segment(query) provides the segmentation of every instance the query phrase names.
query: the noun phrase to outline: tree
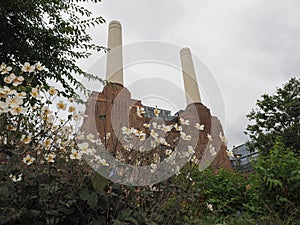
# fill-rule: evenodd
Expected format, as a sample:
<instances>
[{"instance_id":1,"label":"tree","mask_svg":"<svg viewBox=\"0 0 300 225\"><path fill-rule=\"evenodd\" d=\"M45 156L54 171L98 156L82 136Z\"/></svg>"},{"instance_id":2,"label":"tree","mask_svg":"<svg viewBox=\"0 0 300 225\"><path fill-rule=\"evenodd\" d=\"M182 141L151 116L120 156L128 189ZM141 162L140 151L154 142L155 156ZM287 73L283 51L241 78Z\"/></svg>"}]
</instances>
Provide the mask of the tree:
<instances>
[{"instance_id":1,"label":"tree","mask_svg":"<svg viewBox=\"0 0 300 225\"><path fill-rule=\"evenodd\" d=\"M91 50L99 51L106 48L91 43L91 36L85 32L87 27L93 26L106 22L102 17L91 18L92 13L88 10L77 3L80 2L90 2L87 0L46 0L41 1L35 0L30 0L26 1L20 0L8 1L4 0L0 0L0 28L1 32L0 37L0 62L9 63L19 67L21 63L30 62L41 62L47 69L46 73L42 74L34 79L34 86L39 85L49 89L48 83L47 79L52 79L62 84L63 88L62 93L65 96L76 96L75 89L86 91L84 87L75 77L75 75L80 75L90 79L100 79L85 72L76 65L76 60L87 58L91 55ZM97 4L100 0L92 0L90 1Z\"/></svg>"},{"instance_id":2,"label":"tree","mask_svg":"<svg viewBox=\"0 0 300 225\"><path fill-rule=\"evenodd\" d=\"M255 123L248 125L245 133L250 135L250 139L249 145L251 149L258 149L263 155L268 154L270 150L274 145L277 137L282 137L283 144L288 148L293 149L297 155L300 155L300 83L300 79L292 78L281 88L278 88L274 95L263 94L261 100L257 100L256 107L247 116L247 118Z\"/></svg>"}]
</instances>

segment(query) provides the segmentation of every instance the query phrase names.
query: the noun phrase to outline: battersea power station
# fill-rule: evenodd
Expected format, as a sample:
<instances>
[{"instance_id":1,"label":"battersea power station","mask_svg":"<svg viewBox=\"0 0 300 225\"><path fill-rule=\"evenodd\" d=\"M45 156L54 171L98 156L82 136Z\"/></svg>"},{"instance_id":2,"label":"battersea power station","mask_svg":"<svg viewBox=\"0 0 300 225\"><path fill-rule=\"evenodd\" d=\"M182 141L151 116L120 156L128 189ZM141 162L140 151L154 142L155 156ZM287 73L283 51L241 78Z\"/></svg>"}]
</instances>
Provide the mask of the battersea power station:
<instances>
[{"instance_id":1,"label":"battersea power station","mask_svg":"<svg viewBox=\"0 0 300 225\"><path fill-rule=\"evenodd\" d=\"M122 28L120 22L116 21L111 21L109 25L108 38L108 45L109 51L107 55L106 70L106 78L109 83L103 88L102 92L92 92L85 112L88 116L84 121L82 127L83 132L87 134L93 132L97 132L106 151L111 156L107 161L111 168L113 163L111 158L118 163L131 166L129 173L120 167L108 170L107 175L110 179L114 179L115 174L122 175L126 172L131 178L126 178L140 180L145 179L145 174L139 172L136 168L141 167L148 168L150 176L160 169L160 162L168 161L176 154L189 159L183 162L198 163L200 170L211 166L216 172L221 168L232 170L231 164L227 152L226 143L223 130L220 121L216 116L212 116L209 109L201 102L200 92L197 81L190 48L182 48L178 55L180 59L186 99L187 104L186 108L181 110L174 115L168 110L155 107L145 106L141 100L131 98L131 92L124 86L122 40ZM178 165L173 168L164 167L164 170L172 170L174 175L178 170ZM182 167L181 160L175 161Z\"/></svg>"}]
</instances>

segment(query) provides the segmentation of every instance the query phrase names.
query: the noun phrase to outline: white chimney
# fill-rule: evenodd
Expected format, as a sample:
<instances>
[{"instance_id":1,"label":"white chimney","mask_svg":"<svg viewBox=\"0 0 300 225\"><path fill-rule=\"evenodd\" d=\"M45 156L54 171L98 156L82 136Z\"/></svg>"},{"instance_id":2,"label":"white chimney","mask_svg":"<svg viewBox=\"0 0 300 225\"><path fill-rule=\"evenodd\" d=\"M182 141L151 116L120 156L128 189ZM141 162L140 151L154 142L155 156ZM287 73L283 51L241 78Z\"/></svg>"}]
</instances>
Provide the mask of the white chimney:
<instances>
[{"instance_id":1,"label":"white chimney","mask_svg":"<svg viewBox=\"0 0 300 225\"><path fill-rule=\"evenodd\" d=\"M187 105L194 103L201 102L200 94L198 86L194 68L190 49L188 48L182 48L180 52L181 61L183 77L186 96Z\"/></svg>"},{"instance_id":2,"label":"white chimney","mask_svg":"<svg viewBox=\"0 0 300 225\"><path fill-rule=\"evenodd\" d=\"M118 83L123 85L123 66L122 45L122 30L121 23L115 20L110 22L109 26L108 39L108 45L109 51L107 55L106 75L106 79L110 82Z\"/></svg>"}]
</instances>

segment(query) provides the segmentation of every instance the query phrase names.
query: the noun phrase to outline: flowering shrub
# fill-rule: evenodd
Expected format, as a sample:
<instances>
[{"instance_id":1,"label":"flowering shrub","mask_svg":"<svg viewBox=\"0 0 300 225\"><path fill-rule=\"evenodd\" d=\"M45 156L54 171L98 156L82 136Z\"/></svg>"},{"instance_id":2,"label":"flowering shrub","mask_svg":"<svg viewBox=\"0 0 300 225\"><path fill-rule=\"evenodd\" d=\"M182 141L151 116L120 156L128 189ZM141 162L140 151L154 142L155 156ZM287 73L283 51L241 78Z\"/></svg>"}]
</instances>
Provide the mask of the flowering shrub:
<instances>
[{"instance_id":1,"label":"flowering shrub","mask_svg":"<svg viewBox=\"0 0 300 225\"><path fill-rule=\"evenodd\" d=\"M64 220L67 215L78 212L74 204L80 200L77 196L84 183L84 174L88 176L94 174L81 158L82 152L74 139L84 114L77 111L74 99L60 100L60 92L54 87L40 86L36 78L47 72L39 62L34 65L27 63L18 68L6 65L2 63L0 71L1 75L0 98L0 163L1 197L0 201L1 209L1 223L18 224L36 224L57 224Z\"/></svg>"},{"instance_id":2,"label":"flowering shrub","mask_svg":"<svg viewBox=\"0 0 300 225\"><path fill-rule=\"evenodd\" d=\"M181 118L177 123L165 124L157 122L145 123L142 130L132 127L122 127L118 137L109 129L102 138L98 133L83 134L79 130L85 115L79 111L74 99L62 99L59 90L52 86L43 86L38 82L47 70L39 63L33 64L25 63L19 67L10 66L2 63L0 70L0 183L0 224L148 224L155 220L158 224L164 223L164 219L171 221L178 217L178 224L188 221L189 217L179 220L183 215L196 216L199 211L211 211L215 206L198 198L199 194L195 189L194 174L191 169L195 170L199 162L195 155L195 150L192 145L193 137L188 131L191 127L200 133L204 131L204 125ZM118 139L122 140L122 151L117 148L108 149L118 161L137 166L142 165L150 165L150 173L155 173L161 161L165 161L173 166L177 176L171 178L159 185L136 188L123 186L109 182L104 178L95 173L86 162L92 162L103 167L112 168L109 162L96 152L99 146L115 146L110 144ZM189 163L181 172L175 161L176 154L180 158L188 159ZM184 143L185 151L179 152L174 151L180 139ZM136 117L142 117L145 112L142 107L136 107ZM218 154L211 144L208 151L212 156ZM188 204L187 195L193 199L193 204ZM154 112L157 117L161 112L156 108ZM108 171L110 176L114 176L114 169ZM221 141L226 142L226 138L220 134ZM212 136L207 134L208 141L212 141Z\"/></svg>"},{"instance_id":3,"label":"flowering shrub","mask_svg":"<svg viewBox=\"0 0 300 225\"><path fill-rule=\"evenodd\" d=\"M0 115L1 119L0 123L1 129L0 133L1 135L0 144L2 152L2 163L10 163L22 159L25 165L29 166L33 165L38 166L47 163L52 163L70 159L73 150L78 149L74 141L76 129L79 125L83 114L76 111L74 99L69 99L67 104L60 100L56 105L57 111L53 112L55 100L60 94L54 87L32 86L35 82L35 77L43 68L40 63L33 65L26 63L21 67L21 71L17 68L13 68L4 64L1 65L1 72L4 85L0 89ZM64 111L65 119L59 116L61 111Z\"/></svg>"}]
</instances>

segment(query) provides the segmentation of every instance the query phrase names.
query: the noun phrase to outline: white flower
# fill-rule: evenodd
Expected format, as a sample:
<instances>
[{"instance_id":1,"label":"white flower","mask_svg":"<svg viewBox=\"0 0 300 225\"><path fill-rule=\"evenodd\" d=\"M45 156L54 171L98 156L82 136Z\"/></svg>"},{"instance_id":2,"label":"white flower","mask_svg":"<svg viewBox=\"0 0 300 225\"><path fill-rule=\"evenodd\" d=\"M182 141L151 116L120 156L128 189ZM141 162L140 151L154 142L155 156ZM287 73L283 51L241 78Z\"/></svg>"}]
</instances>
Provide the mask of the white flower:
<instances>
[{"instance_id":1,"label":"white flower","mask_svg":"<svg viewBox=\"0 0 300 225\"><path fill-rule=\"evenodd\" d=\"M38 62L35 64L35 68L40 71L42 71L44 68L40 62Z\"/></svg>"},{"instance_id":2,"label":"white flower","mask_svg":"<svg viewBox=\"0 0 300 225\"><path fill-rule=\"evenodd\" d=\"M190 178L189 174L185 177L191 181L193 181L191 177Z\"/></svg>"},{"instance_id":3,"label":"white flower","mask_svg":"<svg viewBox=\"0 0 300 225\"><path fill-rule=\"evenodd\" d=\"M222 142L226 145L227 145L227 141L228 142L226 137L223 135L222 135L221 131L219 135L219 136Z\"/></svg>"},{"instance_id":4,"label":"white flower","mask_svg":"<svg viewBox=\"0 0 300 225\"><path fill-rule=\"evenodd\" d=\"M188 150L189 154L194 154L195 152L193 147L189 145L188 146Z\"/></svg>"},{"instance_id":5,"label":"white flower","mask_svg":"<svg viewBox=\"0 0 300 225\"><path fill-rule=\"evenodd\" d=\"M88 149L89 145L87 142L83 142L83 143L78 144L78 148L80 149L82 153L86 153L87 154L88 153Z\"/></svg>"},{"instance_id":6,"label":"white flower","mask_svg":"<svg viewBox=\"0 0 300 225\"><path fill-rule=\"evenodd\" d=\"M47 162L54 163L54 158L55 160L56 154L53 152L52 152L48 154L45 154L45 158Z\"/></svg>"},{"instance_id":7,"label":"white flower","mask_svg":"<svg viewBox=\"0 0 300 225\"><path fill-rule=\"evenodd\" d=\"M11 91L9 87L5 86L4 87L0 89L0 92L1 96L9 94Z\"/></svg>"},{"instance_id":8,"label":"white flower","mask_svg":"<svg viewBox=\"0 0 300 225\"><path fill-rule=\"evenodd\" d=\"M111 133L107 133L105 136L106 141L107 140L111 137Z\"/></svg>"},{"instance_id":9,"label":"white flower","mask_svg":"<svg viewBox=\"0 0 300 225\"><path fill-rule=\"evenodd\" d=\"M195 155L191 158L191 160L190 161L195 164L198 164L199 162L199 161Z\"/></svg>"},{"instance_id":10,"label":"white flower","mask_svg":"<svg viewBox=\"0 0 300 225\"><path fill-rule=\"evenodd\" d=\"M21 93L17 93L17 96L21 98L27 97L26 96L26 92L19 92Z\"/></svg>"},{"instance_id":11,"label":"white flower","mask_svg":"<svg viewBox=\"0 0 300 225\"><path fill-rule=\"evenodd\" d=\"M167 143L165 139L166 138L160 137L159 136L158 141L159 143L163 145L166 145Z\"/></svg>"},{"instance_id":12,"label":"white flower","mask_svg":"<svg viewBox=\"0 0 300 225\"><path fill-rule=\"evenodd\" d=\"M139 151L140 152L144 152L146 150L145 147L146 146L139 146L138 152Z\"/></svg>"},{"instance_id":13,"label":"white flower","mask_svg":"<svg viewBox=\"0 0 300 225\"><path fill-rule=\"evenodd\" d=\"M213 139L211 135L209 134L207 134L207 137L209 141L213 141Z\"/></svg>"},{"instance_id":14,"label":"white flower","mask_svg":"<svg viewBox=\"0 0 300 225\"><path fill-rule=\"evenodd\" d=\"M100 155L94 155L94 157L93 161L96 162L101 160L101 159Z\"/></svg>"},{"instance_id":15,"label":"white flower","mask_svg":"<svg viewBox=\"0 0 300 225\"><path fill-rule=\"evenodd\" d=\"M22 174L21 172L18 176L18 179L16 175L12 175L12 174L9 176L12 180L14 182L18 182L22 180Z\"/></svg>"},{"instance_id":16,"label":"white flower","mask_svg":"<svg viewBox=\"0 0 300 225\"><path fill-rule=\"evenodd\" d=\"M9 112L8 111L8 107L9 107L7 102L4 102L0 101L0 114L3 113Z\"/></svg>"},{"instance_id":17,"label":"white flower","mask_svg":"<svg viewBox=\"0 0 300 225\"><path fill-rule=\"evenodd\" d=\"M206 206L210 211L213 211L213 207L212 204L208 204L208 202Z\"/></svg>"},{"instance_id":18,"label":"white flower","mask_svg":"<svg viewBox=\"0 0 300 225\"><path fill-rule=\"evenodd\" d=\"M130 142L129 144L127 144L123 146L125 150L130 151L132 151L130 150L134 147L133 146Z\"/></svg>"},{"instance_id":19,"label":"white flower","mask_svg":"<svg viewBox=\"0 0 300 225\"><path fill-rule=\"evenodd\" d=\"M30 91L32 92L30 93L32 97L36 98L36 99L40 97L39 95L39 91L38 88L34 88Z\"/></svg>"},{"instance_id":20,"label":"white flower","mask_svg":"<svg viewBox=\"0 0 300 225\"><path fill-rule=\"evenodd\" d=\"M229 158L230 157L234 157L233 151L231 150L226 150L226 152Z\"/></svg>"},{"instance_id":21,"label":"white flower","mask_svg":"<svg viewBox=\"0 0 300 225\"><path fill-rule=\"evenodd\" d=\"M165 152L165 154L169 156L170 154L171 156L172 150L170 149L166 149Z\"/></svg>"},{"instance_id":22,"label":"white flower","mask_svg":"<svg viewBox=\"0 0 300 225\"><path fill-rule=\"evenodd\" d=\"M175 165L176 163L175 159L177 155L177 153L176 152L172 152L169 157L168 156L165 160L166 162L172 164L170 165Z\"/></svg>"},{"instance_id":23,"label":"white flower","mask_svg":"<svg viewBox=\"0 0 300 225\"><path fill-rule=\"evenodd\" d=\"M153 173L155 172L157 168L157 164L153 163L150 164L151 169L150 172Z\"/></svg>"},{"instance_id":24,"label":"white flower","mask_svg":"<svg viewBox=\"0 0 300 225\"><path fill-rule=\"evenodd\" d=\"M31 165L35 160L35 158L31 156L28 154L27 153L26 157L23 158L23 162L28 165Z\"/></svg>"},{"instance_id":25,"label":"white flower","mask_svg":"<svg viewBox=\"0 0 300 225\"><path fill-rule=\"evenodd\" d=\"M153 157L154 163L159 163L160 162L160 158L159 154L155 153L154 152Z\"/></svg>"},{"instance_id":26,"label":"white flower","mask_svg":"<svg viewBox=\"0 0 300 225\"><path fill-rule=\"evenodd\" d=\"M23 114L27 112L26 108L25 108L21 106L17 106L17 107L12 108L8 111L13 115L16 115Z\"/></svg>"},{"instance_id":27,"label":"white flower","mask_svg":"<svg viewBox=\"0 0 300 225\"><path fill-rule=\"evenodd\" d=\"M178 131L182 131L182 127L176 123L174 126L174 128Z\"/></svg>"},{"instance_id":28,"label":"white flower","mask_svg":"<svg viewBox=\"0 0 300 225\"><path fill-rule=\"evenodd\" d=\"M156 147L157 146L157 142L152 140L151 139L150 145L152 149Z\"/></svg>"},{"instance_id":29,"label":"white flower","mask_svg":"<svg viewBox=\"0 0 300 225\"><path fill-rule=\"evenodd\" d=\"M10 84L12 81L13 80L9 78L11 77L5 77L4 80L5 83Z\"/></svg>"},{"instance_id":30,"label":"white flower","mask_svg":"<svg viewBox=\"0 0 300 225\"><path fill-rule=\"evenodd\" d=\"M150 124L149 123L145 123L142 125L146 128L149 128L150 126Z\"/></svg>"},{"instance_id":31,"label":"white flower","mask_svg":"<svg viewBox=\"0 0 300 225\"><path fill-rule=\"evenodd\" d=\"M76 138L76 139L80 140L84 140L85 137L84 132L78 131Z\"/></svg>"},{"instance_id":32,"label":"white flower","mask_svg":"<svg viewBox=\"0 0 300 225\"><path fill-rule=\"evenodd\" d=\"M6 126L7 129L11 131L16 131L17 129L17 127L13 125L10 124Z\"/></svg>"},{"instance_id":33,"label":"white flower","mask_svg":"<svg viewBox=\"0 0 300 225\"><path fill-rule=\"evenodd\" d=\"M152 122L152 127L155 129L157 129L157 122Z\"/></svg>"},{"instance_id":34,"label":"white flower","mask_svg":"<svg viewBox=\"0 0 300 225\"><path fill-rule=\"evenodd\" d=\"M66 110L66 104L64 103L63 102L62 100L58 102L57 105L57 109L60 110Z\"/></svg>"},{"instance_id":35,"label":"white flower","mask_svg":"<svg viewBox=\"0 0 300 225\"><path fill-rule=\"evenodd\" d=\"M11 98L10 97L6 99L6 101L12 109L13 108L14 108L19 106L23 104L23 100L22 98L18 96L13 96L15 97Z\"/></svg>"},{"instance_id":36,"label":"white flower","mask_svg":"<svg viewBox=\"0 0 300 225\"><path fill-rule=\"evenodd\" d=\"M171 131L172 127L171 125L166 126L165 124L162 124L162 130L166 133L170 131Z\"/></svg>"},{"instance_id":37,"label":"white flower","mask_svg":"<svg viewBox=\"0 0 300 225\"><path fill-rule=\"evenodd\" d=\"M99 160L102 165L105 166L109 166L109 165L105 159L101 159Z\"/></svg>"},{"instance_id":38,"label":"white flower","mask_svg":"<svg viewBox=\"0 0 300 225\"><path fill-rule=\"evenodd\" d=\"M71 105L70 107L69 105L68 112L71 113L76 113L76 107Z\"/></svg>"},{"instance_id":39,"label":"white flower","mask_svg":"<svg viewBox=\"0 0 300 225\"><path fill-rule=\"evenodd\" d=\"M191 139L191 135L188 135L184 132L180 132L181 137L183 140L190 141Z\"/></svg>"},{"instance_id":40,"label":"white flower","mask_svg":"<svg viewBox=\"0 0 300 225\"><path fill-rule=\"evenodd\" d=\"M1 73L1 74L5 74L9 73L12 69L12 67L8 66L5 65L7 64L2 63L0 67Z\"/></svg>"},{"instance_id":41,"label":"white flower","mask_svg":"<svg viewBox=\"0 0 300 225\"><path fill-rule=\"evenodd\" d=\"M78 113L74 113L73 116L73 120L75 121L79 121L82 117L82 115Z\"/></svg>"},{"instance_id":42,"label":"white flower","mask_svg":"<svg viewBox=\"0 0 300 225\"><path fill-rule=\"evenodd\" d=\"M48 92L49 92L50 95L56 95L57 93L57 89L56 91L55 87L51 86Z\"/></svg>"},{"instance_id":43,"label":"white flower","mask_svg":"<svg viewBox=\"0 0 300 225\"><path fill-rule=\"evenodd\" d=\"M156 108L154 110L154 114L157 118L159 116L160 112L160 111L157 107L156 105Z\"/></svg>"},{"instance_id":44,"label":"white flower","mask_svg":"<svg viewBox=\"0 0 300 225\"><path fill-rule=\"evenodd\" d=\"M137 116L141 118L142 118L142 114L146 114L145 113L144 107L142 107L136 106L137 110Z\"/></svg>"},{"instance_id":45,"label":"white flower","mask_svg":"<svg viewBox=\"0 0 300 225\"><path fill-rule=\"evenodd\" d=\"M0 66L0 71L1 71L6 68L6 64L4 63L3 62Z\"/></svg>"},{"instance_id":46,"label":"white flower","mask_svg":"<svg viewBox=\"0 0 300 225\"><path fill-rule=\"evenodd\" d=\"M48 115L52 113L52 111L48 108L50 107L44 106L43 106L41 110L43 115Z\"/></svg>"},{"instance_id":47,"label":"white flower","mask_svg":"<svg viewBox=\"0 0 300 225\"><path fill-rule=\"evenodd\" d=\"M140 141L144 141L146 138L146 134L142 134L144 135L139 136Z\"/></svg>"},{"instance_id":48,"label":"white flower","mask_svg":"<svg viewBox=\"0 0 300 225\"><path fill-rule=\"evenodd\" d=\"M45 140L44 141L44 146L46 149L50 149L52 141L51 139L47 139Z\"/></svg>"},{"instance_id":49,"label":"white flower","mask_svg":"<svg viewBox=\"0 0 300 225\"><path fill-rule=\"evenodd\" d=\"M17 95L17 91L13 89L9 91L11 92L9 94L13 95Z\"/></svg>"},{"instance_id":50,"label":"white flower","mask_svg":"<svg viewBox=\"0 0 300 225\"><path fill-rule=\"evenodd\" d=\"M215 146L214 148L211 144L209 147L210 154L213 156L214 156L218 153L215 151Z\"/></svg>"},{"instance_id":51,"label":"white flower","mask_svg":"<svg viewBox=\"0 0 300 225\"><path fill-rule=\"evenodd\" d=\"M153 138L157 139L158 135L158 133L156 133L152 128L150 134Z\"/></svg>"},{"instance_id":52,"label":"white flower","mask_svg":"<svg viewBox=\"0 0 300 225\"><path fill-rule=\"evenodd\" d=\"M189 125L189 123L190 125L189 120L185 120L184 118L180 118L180 123L183 125Z\"/></svg>"},{"instance_id":53,"label":"white flower","mask_svg":"<svg viewBox=\"0 0 300 225\"><path fill-rule=\"evenodd\" d=\"M31 136L23 135L22 136L21 141L26 144L29 144L31 141L32 137Z\"/></svg>"},{"instance_id":54,"label":"white flower","mask_svg":"<svg viewBox=\"0 0 300 225\"><path fill-rule=\"evenodd\" d=\"M135 135L138 133L138 130L132 127L131 126L130 131L131 133Z\"/></svg>"},{"instance_id":55,"label":"white flower","mask_svg":"<svg viewBox=\"0 0 300 225\"><path fill-rule=\"evenodd\" d=\"M145 140L146 136L146 135L143 131L139 130L136 131L138 132L134 135L138 136L141 141L144 140Z\"/></svg>"},{"instance_id":56,"label":"white flower","mask_svg":"<svg viewBox=\"0 0 300 225\"><path fill-rule=\"evenodd\" d=\"M78 152L76 149L72 149L70 156L70 159L75 160L73 159L81 160L82 156L82 153Z\"/></svg>"},{"instance_id":57,"label":"white flower","mask_svg":"<svg viewBox=\"0 0 300 225\"><path fill-rule=\"evenodd\" d=\"M11 75L5 77L4 80L4 82L9 84L13 82L13 81L16 77L14 73L9 74Z\"/></svg>"},{"instance_id":58,"label":"white flower","mask_svg":"<svg viewBox=\"0 0 300 225\"><path fill-rule=\"evenodd\" d=\"M29 72L30 73L34 71L35 70L35 66L34 65L30 65L28 62L25 62L23 66L21 68L22 71L25 72Z\"/></svg>"},{"instance_id":59,"label":"white flower","mask_svg":"<svg viewBox=\"0 0 300 225\"><path fill-rule=\"evenodd\" d=\"M88 149L88 154L91 155L95 155L97 151L96 150L95 148L92 148Z\"/></svg>"},{"instance_id":60,"label":"white flower","mask_svg":"<svg viewBox=\"0 0 300 225\"><path fill-rule=\"evenodd\" d=\"M128 137L131 133L131 129L124 126L124 127L121 128L122 134L124 135L128 135Z\"/></svg>"},{"instance_id":61,"label":"white flower","mask_svg":"<svg viewBox=\"0 0 300 225\"><path fill-rule=\"evenodd\" d=\"M19 77L15 77L13 80L13 86L17 86L21 84L22 84L23 80L24 82L24 77L22 76L18 76Z\"/></svg>"},{"instance_id":62,"label":"white flower","mask_svg":"<svg viewBox=\"0 0 300 225\"><path fill-rule=\"evenodd\" d=\"M204 130L204 125L203 124L201 125L198 123L196 123L195 126L196 129L200 130Z\"/></svg>"},{"instance_id":63,"label":"white flower","mask_svg":"<svg viewBox=\"0 0 300 225\"><path fill-rule=\"evenodd\" d=\"M90 142L95 143L95 138L94 134L90 133L85 137L90 141Z\"/></svg>"}]
</instances>

